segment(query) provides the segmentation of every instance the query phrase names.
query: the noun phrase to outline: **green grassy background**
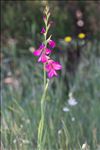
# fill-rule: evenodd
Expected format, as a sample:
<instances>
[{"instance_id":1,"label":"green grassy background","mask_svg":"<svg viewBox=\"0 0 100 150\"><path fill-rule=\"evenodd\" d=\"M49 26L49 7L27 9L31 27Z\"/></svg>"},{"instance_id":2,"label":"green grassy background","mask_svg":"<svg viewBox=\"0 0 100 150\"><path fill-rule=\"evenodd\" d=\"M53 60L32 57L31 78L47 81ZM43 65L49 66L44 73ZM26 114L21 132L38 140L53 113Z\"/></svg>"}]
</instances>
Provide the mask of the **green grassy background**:
<instances>
[{"instance_id":1,"label":"green grassy background","mask_svg":"<svg viewBox=\"0 0 100 150\"><path fill-rule=\"evenodd\" d=\"M36 47L41 40L40 34L39 33L43 23L41 18L43 8L40 2L35 1L32 6L30 5L31 1L25 1L25 3L17 2L16 1L16 5L11 1L6 4L2 2L2 16L4 19L2 23L2 32L1 36L2 40L2 55L1 75L2 83L1 106L1 116L2 114L1 123L1 145L3 150L36 150L37 146L37 134L38 126L40 118L40 101L43 90L43 66L40 64L38 64L36 59L28 49L32 46ZM45 146L45 150L81 150L82 145L87 142L88 146L87 150L100 150L100 43L98 39L98 34L91 35L92 39L86 39L86 45L82 48L81 54L80 61L75 72L76 72L74 76L70 76L70 72L67 71L66 67L66 63L68 63L66 51L67 51L67 46L62 45L62 51L53 55L59 60L63 67L62 71L59 73L59 77L51 80L49 86L48 92L46 98L45 126L44 131L44 137L43 141ZM60 22L56 28L53 28L54 39L56 40L58 47L60 44L60 39L67 35L66 24L62 24L62 20L64 19L65 15L63 15L62 9L58 7L57 12L62 12L60 18L56 13L53 17L55 22ZM73 97L77 100L78 104L75 106L68 106L68 96L69 92L73 92ZM28 10L24 13L26 19L25 24L23 20L22 22L23 12L24 10ZM71 110L68 112L64 112L62 108L67 107ZM7 81L10 77L11 83L7 84ZM64 80L66 75L67 80L68 81ZM71 20L68 20L70 25ZM14 13L17 6L16 13ZM51 2L50 6L53 7ZM55 6L59 6L56 3ZM75 49L74 44L73 51Z\"/></svg>"},{"instance_id":2,"label":"green grassy background","mask_svg":"<svg viewBox=\"0 0 100 150\"><path fill-rule=\"evenodd\" d=\"M46 105L47 103L45 118L45 124L44 135L45 133L44 141L46 149L50 150L63 149L61 150L70 149L75 150L81 149L82 143L86 142L90 145L91 149L95 150L99 144L100 140L100 129L99 125L100 121L100 106L99 108L100 100L100 61L99 57L92 53L97 45L89 43L88 44L82 56L80 64L78 67L76 75L72 85L70 78L68 83L71 83L70 89L73 93L75 98L79 103L75 106L68 106L67 102L68 98L68 92L64 83L62 74L57 78L52 79L50 83L48 93L46 99ZM16 77L16 70L15 73L14 78L16 78L18 86L14 86L8 85L3 84L2 97L3 97L2 102L2 135L1 137L4 148L8 150L12 150L16 149L20 150L35 149L37 144L37 127L39 122L40 116L40 101L42 93L43 82L42 71L42 65L38 65L31 54L30 57L22 58L24 57L14 59L16 66L20 72L19 77ZM63 107L67 106L70 108L70 112L63 112ZM64 64L61 57L60 60L64 70ZM88 55L87 51L91 51L91 56ZM59 134L58 130L61 130L61 134ZM74 116L75 120L73 122L72 119ZM26 140L26 143L23 141Z\"/></svg>"}]
</instances>

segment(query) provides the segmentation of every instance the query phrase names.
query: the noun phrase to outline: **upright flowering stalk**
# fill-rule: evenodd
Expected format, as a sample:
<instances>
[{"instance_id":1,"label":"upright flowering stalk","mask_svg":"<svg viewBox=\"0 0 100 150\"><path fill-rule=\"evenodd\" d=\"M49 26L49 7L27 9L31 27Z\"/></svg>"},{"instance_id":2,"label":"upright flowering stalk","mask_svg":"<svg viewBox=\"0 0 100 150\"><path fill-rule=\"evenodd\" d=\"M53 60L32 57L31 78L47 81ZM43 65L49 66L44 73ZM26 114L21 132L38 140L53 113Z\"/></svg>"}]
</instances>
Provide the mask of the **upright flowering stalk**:
<instances>
[{"instance_id":1,"label":"upright flowering stalk","mask_svg":"<svg viewBox=\"0 0 100 150\"><path fill-rule=\"evenodd\" d=\"M44 76L44 89L43 94L41 100L41 117L38 128L38 150L44 150L43 141L43 133L45 117L45 100L46 94L48 87L49 80L50 79L55 76L58 76L57 71L62 69L62 65L61 67L60 63L56 62L52 59L51 59L50 55L53 51L53 49L56 45L56 44L51 38L51 34L48 38L47 35L47 34L51 24L50 25L49 19L50 15L49 8L46 6L44 13L44 17L43 18L45 26L41 28L41 34L43 34L44 38L44 40L42 44L40 45L38 49L33 52L34 55L38 57L38 62L41 62L43 64ZM46 72L49 79L48 78L46 81Z\"/></svg>"}]
</instances>

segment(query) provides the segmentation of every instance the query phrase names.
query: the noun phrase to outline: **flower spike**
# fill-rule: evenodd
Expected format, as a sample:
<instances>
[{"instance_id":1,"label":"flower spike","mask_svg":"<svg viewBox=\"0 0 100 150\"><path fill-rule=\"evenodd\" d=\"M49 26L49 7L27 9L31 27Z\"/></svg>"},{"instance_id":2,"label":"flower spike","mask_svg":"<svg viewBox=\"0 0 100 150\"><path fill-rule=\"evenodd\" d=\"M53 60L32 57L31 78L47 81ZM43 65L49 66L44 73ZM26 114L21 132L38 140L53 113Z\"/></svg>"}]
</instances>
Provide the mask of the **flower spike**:
<instances>
[{"instance_id":1,"label":"flower spike","mask_svg":"<svg viewBox=\"0 0 100 150\"><path fill-rule=\"evenodd\" d=\"M45 27L42 27L41 34L43 34L45 40L44 40L43 44L41 44L39 48L33 52L33 55L38 57L38 62L40 62L44 64L45 66L45 71L47 72L48 78L51 78L55 76L59 76L58 75L57 71L62 69L62 68L61 64L51 59L49 55L51 54L53 50L51 49L55 48L56 44L55 41L51 40L51 36L52 36L51 34L48 38L47 35L48 31L51 26L49 19L50 15L49 9L47 6L44 12L44 16L43 18L45 25ZM48 46L51 48L46 47Z\"/></svg>"}]
</instances>

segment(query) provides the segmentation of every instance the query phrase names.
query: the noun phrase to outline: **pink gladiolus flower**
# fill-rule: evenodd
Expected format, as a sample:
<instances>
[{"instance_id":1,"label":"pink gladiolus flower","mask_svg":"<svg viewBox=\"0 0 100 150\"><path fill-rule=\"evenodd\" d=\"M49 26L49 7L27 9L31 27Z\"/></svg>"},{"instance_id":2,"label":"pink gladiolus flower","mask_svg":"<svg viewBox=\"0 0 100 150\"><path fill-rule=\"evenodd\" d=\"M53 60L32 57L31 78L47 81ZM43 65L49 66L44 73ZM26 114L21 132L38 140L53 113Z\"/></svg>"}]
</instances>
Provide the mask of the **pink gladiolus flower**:
<instances>
[{"instance_id":1,"label":"pink gladiolus flower","mask_svg":"<svg viewBox=\"0 0 100 150\"><path fill-rule=\"evenodd\" d=\"M52 49L53 48L56 46L56 43L52 40L49 41L49 45Z\"/></svg>"},{"instance_id":2,"label":"pink gladiolus flower","mask_svg":"<svg viewBox=\"0 0 100 150\"><path fill-rule=\"evenodd\" d=\"M40 56L42 52L45 47L45 45L41 44L43 45L40 45L39 49L38 49L33 52L34 56Z\"/></svg>"},{"instance_id":3,"label":"pink gladiolus flower","mask_svg":"<svg viewBox=\"0 0 100 150\"><path fill-rule=\"evenodd\" d=\"M46 56L52 52L52 50L51 50L47 48L46 48L44 44L43 44L39 47L40 48L36 50L32 53L36 56L39 56L38 62L42 62L43 63L47 62L48 58L48 56Z\"/></svg>"},{"instance_id":4,"label":"pink gladiolus flower","mask_svg":"<svg viewBox=\"0 0 100 150\"><path fill-rule=\"evenodd\" d=\"M43 53L42 53L38 60L38 62L42 62L43 63L47 62L48 58L47 55L46 55Z\"/></svg>"},{"instance_id":5,"label":"pink gladiolus flower","mask_svg":"<svg viewBox=\"0 0 100 150\"><path fill-rule=\"evenodd\" d=\"M43 35L46 31L44 27L43 27L41 31L41 32Z\"/></svg>"},{"instance_id":6,"label":"pink gladiolus flower","mask_svg":"<svg viewBox=\"0 0 100 150\"><path fill-rule=\"evenodd\" d=\"M57 76L58 75L56 71L59 70L63 69L62 68L62 67L59 63L52 60L48 60L48 63L46 65L46 70L48 73L48 77L51 78L54 76Z\"/></svg>"},{"instance_id":7,"label":"pink gladiolus flower","mask_svg":"<svg viewBox=\"0 0 100 150\"><path fill-rule=\"evenodd\" d=\"M51 53L53 51L50 49L46 48L46 53L47 55Z\"/></svg>"}]
</instances>

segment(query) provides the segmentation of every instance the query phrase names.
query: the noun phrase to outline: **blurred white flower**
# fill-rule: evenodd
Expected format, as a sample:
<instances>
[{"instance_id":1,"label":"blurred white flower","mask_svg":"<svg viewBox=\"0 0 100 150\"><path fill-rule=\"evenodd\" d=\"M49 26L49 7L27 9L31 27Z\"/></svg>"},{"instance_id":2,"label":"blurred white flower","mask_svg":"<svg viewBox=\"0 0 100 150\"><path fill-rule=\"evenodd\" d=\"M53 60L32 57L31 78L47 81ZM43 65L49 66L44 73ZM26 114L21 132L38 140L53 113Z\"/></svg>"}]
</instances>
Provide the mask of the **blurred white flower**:
<instances>
[{"instance_id":1,"label":"blurred white flower","mask_svg":"<svg viewBox=\"0 0 100 150\"><path fill-rule=\"evenodd\" d=\"M14 144L17 142L15 138L13 141Z\"/></svg>"},{"instance_id":2,"label":"blurred white flower","mask_svg":"<svg viewBox=\"0 0 100 150\"><path fill-rule=\"evenodd\" d=\"M73 97L72 93L69 93L68 105L69 104L71 106L75 106L77 103L76 99Z\"/></svg>"},{"instance_id":3,"label":"blurred white flower","mask_svg":"<svg viewBox=\"0 0 100 150\"><path fill-rule=\"evenodd\" d=\"M22 143L27 144L31 143L29 142L31 141L27 140L22 139Z\"/></svg>"},{"instance_id":4,"label":"blurred white flower","mask_svg":"<svg viewBox=\"0 0 100 150\"><path fill-rule=\"evenodd\" d=\"M74 117L70 118L73 120L71 121L75 121L75 118Z\"/></svg>"},{"instance_id":5,"label":"blurred white flower","mask_svg":"<svg viewBox=\"0 0 100 150\"><path fill-rule=\"evenodd\" d=\"M79 20L78 19L77 24L79 27L83 27L84 25L84 21L83 20Z\"/></svg>"},{"instance_id":6,"label":"blurred white flower","mask_svg":"<svg viewBox=\"0 0 100 150\"><path fill-rule=\"evenodd\" d=\"M82 146L82 150L89 150L89 146L86 141Z\"/></svg>"},{"instance_id":7,"label":"blurred white flower","mask_svg":"<svg viewBox=\"0 0 100 150\"><path fill-rule=\"evenodd\" d=\"M23 125L21 123L20 128L23 128Z\"/></svg>"},{"instance_id":8,"label":"blurred white flower","mask_svg":"<svg viewBox=\"0 0 100 150\"><path fill-rule=\"evenodd\" d=\"M71 110L69 108L65 107L63 109L64 112L69 112Z\"/></svg>"},{"instance_id":9,"label":"blurred white flower","mask_svg":"<svg viewBox=\"0 0 100 150\"><path fill-rule=\"evenodd\" d=\"M82 150L84 150L86 148L86 144L85 142L82 146Z\"/></svg>"},{"instance_id":10,"label":"blurred white flower","mask_svg":"<svg viewBox=\"0 0 100 150\"><path fill-rule=\"evenodd\" d=\"M68 104L72 106L76 105L77 103L77 101L73 98L72 98L68 100Z\"/></svg>"},{"instance_id":11,"label":"blurred white flower","mask_svg":"<svg viewBox=\"0 0 100 150\"><path fill-rule=\"evenodd\" d=\"M34 47L30 47L29 50L29 51L33 53L35 50L35 48Z\"/></svg>"},{"instance_id":12,"label":"blurred white flower","mask_svg":"<svg viewBox=\"0 0 100 150\"><path fill-rule=\"evenodd\" d=\"M62 132L61 128L59 131L58 129L58 134L61 134Z\"/></svg>"},{"instance_id":13,"label":"blurred white flower","mask_svg":"<svg viewBox=\"0 0 100 150\"><path fill-rule=\"evenodd\" d=\"M26 123L29 124L30 122L29 118L28 120L27 118Z\"/></svg>"}]
</instances>

